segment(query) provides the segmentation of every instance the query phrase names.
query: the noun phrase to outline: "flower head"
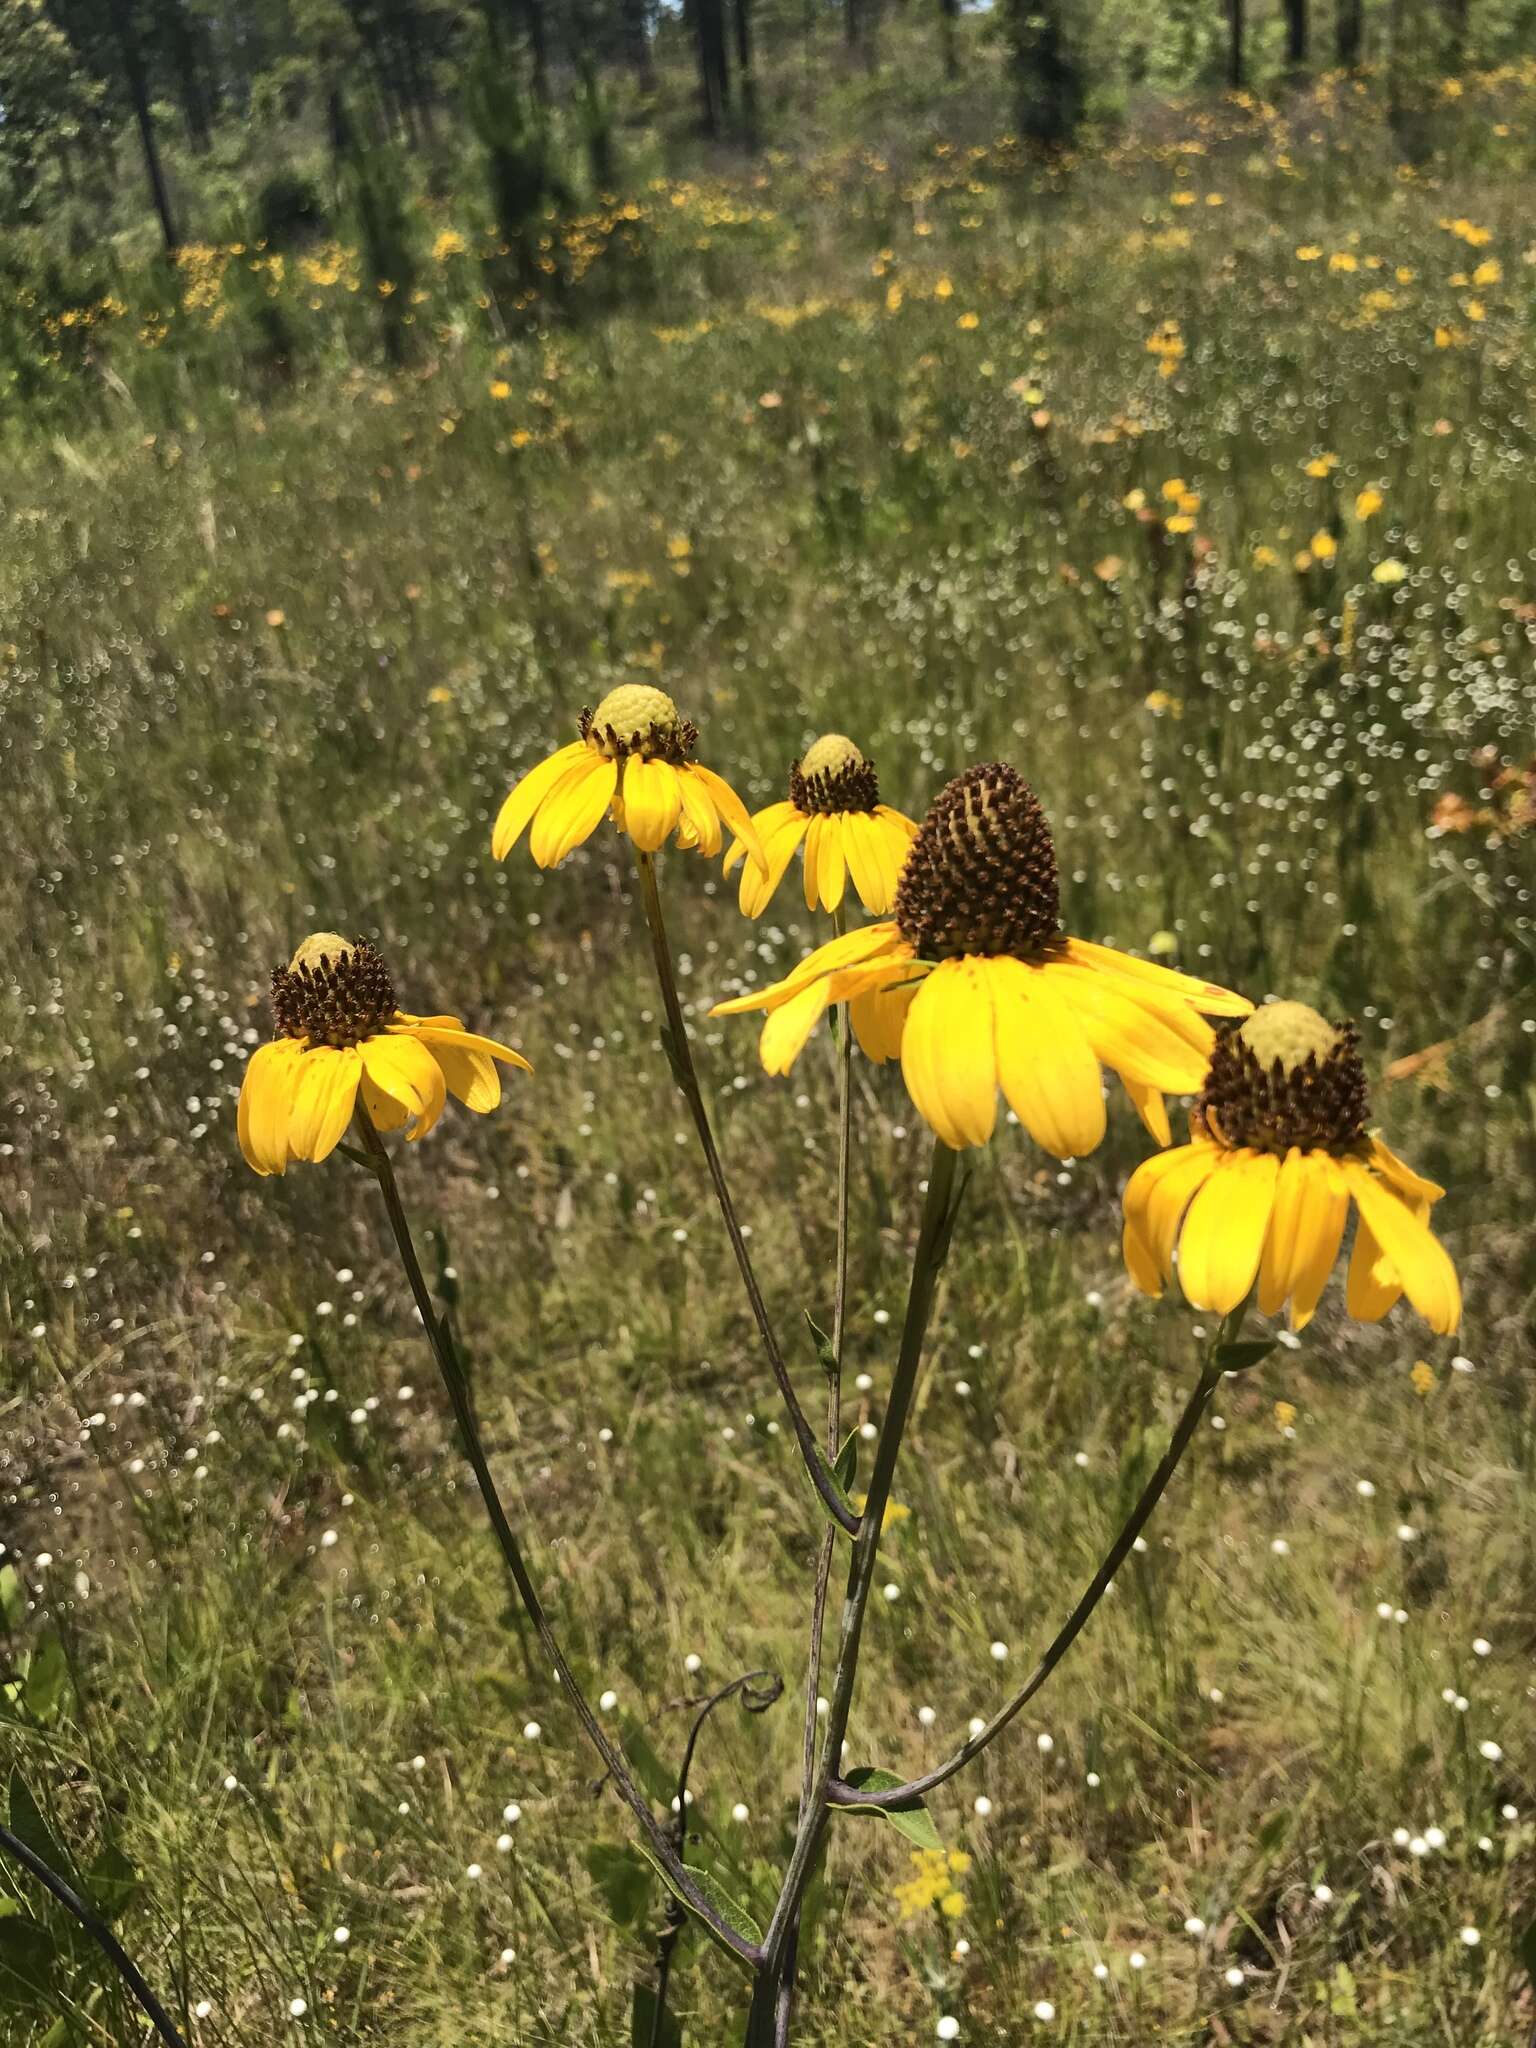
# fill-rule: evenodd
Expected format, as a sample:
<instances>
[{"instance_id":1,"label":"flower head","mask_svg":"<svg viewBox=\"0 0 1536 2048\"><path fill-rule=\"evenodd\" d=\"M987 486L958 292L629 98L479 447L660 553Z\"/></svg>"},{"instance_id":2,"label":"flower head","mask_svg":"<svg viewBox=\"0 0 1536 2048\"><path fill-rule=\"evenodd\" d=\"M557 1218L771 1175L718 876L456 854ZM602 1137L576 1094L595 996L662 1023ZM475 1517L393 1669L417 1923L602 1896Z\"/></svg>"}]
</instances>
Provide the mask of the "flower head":
<instances>
[{"instance_id":1,"label":"flower head","mask_svg":"<svg viewBox=\"0 0 1536 2048\"><path fill-rule=\"evenodd\" d=\"M1221 1031L1193 1120L1191 1142L1143 1162L1126 1187L1124 1249L1130 1276L1145 1293L1159 1296L1171 1275L1176 1241L1180 1287L1190 1304L1225 1315L1239 1305L1257 1281L1260 1312L1274 1316L1288 1301L1292 1329L1310 1322L1339 1251L1352 1200L1359 1216L1346 1289L1348 1313L1362 1321L1378 1321L1403 1294L1438 1334L1451 1333L1460 1321L1460 1290L1452 1261L1426 1225L1430 1208L1445 1190L1413 1173L1368 1127L1368 1092L1354 1025L1329 1022L1303 1003L1278 1001Z\"/></svg>"},{"instance_id":2,"label":"flower head","mask_svg":"<svg viewBox=\"0 0 1536 2048\"><path fill-rule=\"evenodd\" d=\"M501 1099L497 1060L529 1071L527 1059L508 1047L466 1031L452 1015L416 1016L397 1009L394 983L382 956L367 942L324 932L311 935L272 977L272 1009L279 1036L256 1050L246 1069L238 1105L238 1138L247 1163L260 1175L282 1174L291 1159L320 1161L336 1148L352 1119L359 1094L376 1129L390 1131L408 1123L407 1139L418 1139L437 1121L449 1092L477 1113L489 1112Z\"/></svg>"},{"instance_id":3,"label":"flower head","mask_svg":"<svg viewBox=\"0 0 1536 2048\"><path fill-rule=\"evenodd\" d=\"M678 843L712 856L720 851L723 823L738 835L757 867L764 865L757 833L742 801L721 777L692 759L699 728L682 716L671 696L649 684L624 684L607 693L594 711L584 709L578 723L580 738L539 763L512 789L494 823L493 856L502 860L531 823L530 848L539 867L555 866L589 837L609 812L642 852L655 852L675 830Z\"/></svg>"},{"instance_id":4,"label":"flower head","mask_svg":"<svg viewBox=\"0 0 1536 2048\"><path fill-rule=\"evenodd\" d=\"M873 916L890 912L900 871L917 826L903 814L880 802L875 766L849 737L833 733L821 736L789 770L789 800L770 805L753 818L767 864L763 868L743 867L739 896L741 912L754 919L766 909L797 847L804 844L804 885L807 908L834 911L841 905L849 875L863 905ZM739 838L726 856L725 870L728 874L748 849Z\"/></svg>"},{"instance_id":5,"label":"flower head","mask_svg":"<svg viewBox=\"0 0 1536 2048\"><path fill-rule=\"evenodd\" d=\"M717 1006L716 1014L766 1009L760 1056L769 1073L787 1073L829 1003L847 999L859 1045L875 1061L899 1057L912 1100L942 1141L957 1149L987 1142L995 1126L998 1090L1042 1147L1063 1158L1094 1149L1106 1128L1101 1064L1117 1072L1148 1128L1166 1145L1170 1134L1163 1093L1193 1093L1200 1087L1216 1039L1205 1015L1243 1016L1252 1005L1220 987L1070 936L1061 929L1056 858L1049 826L1034 793L1012 768L994 763L972 768L946 786L923 821L901 873L892 917L822 945L779 983Z\"/></svg>"}]
</instances>

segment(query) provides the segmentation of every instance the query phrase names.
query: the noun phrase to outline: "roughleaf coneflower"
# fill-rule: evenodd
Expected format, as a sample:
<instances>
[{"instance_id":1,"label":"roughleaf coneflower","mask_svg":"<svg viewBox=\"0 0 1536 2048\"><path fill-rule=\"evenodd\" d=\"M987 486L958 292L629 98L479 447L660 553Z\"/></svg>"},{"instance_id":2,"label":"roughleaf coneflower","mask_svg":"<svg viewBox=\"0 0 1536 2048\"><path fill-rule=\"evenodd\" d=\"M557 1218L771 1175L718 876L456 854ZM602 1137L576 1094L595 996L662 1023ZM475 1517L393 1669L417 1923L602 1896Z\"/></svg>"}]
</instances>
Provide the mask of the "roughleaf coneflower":
<instances>
[{"instance_id":1,"label":"roughleaf coneflower","mask_svg":"<svg viewBox=\"0 0 1536 2048\"><path fill-rule=\"evenodd\" d=\"M272 979L272 1009L279 1036L256 1050L246 1068L238 1104L237 1133L246 1162L260 1175L282 1174L290 1160L321 1161L335 1149L351 1122L359 1094L375 1128L387 1132L408 1123L407 1139L419 1138L434 1125L450 1093L476 1113L494 1110L502 1095L497 1060L530 1072L529 1061L507 1046L466 1031L455 1016L417 1016L398 1009L393 981L381 955L365 940L350 941L336 933L316 933L307 938Z\"/></svg>"},{"instance_id":2,"label":"roughleaf coneflower","mask_svg":"<svg viewBox=\"0 0 1536 2048\"><path fill-rule=\"evenodd\" d=\"M891 912L900 871L918 827L910 818L880 801L876 767L851 739L839 733L819 737L789 769L789 800L771 804L753 816L766 866L744 865L739 890L739 908L748 918L761 916L777 889L797 847L804 845L804 889L807 908L836 912L842 904L849 877L865 909L876 917ZM745 842L737 838L723 864L727 875L747 851Z\"/></svg>"},{"instance_id":3,"label":"roughleaf coneflower","mask_svg":"<svg viewBox=\"0 0 1536 2048\"><path fill-rule=\"evenodd\" d=\"M1293 1330L1310 1322L1339 1253L1351 1200L1359 1215L1347 1282L1347 1312L1361 1321L1378 1321L1402 1294L1438 1334L1451 1333L1460 1321L1461 1292L1453 1264L1425 1220L1445 1190L1416 1174L1367 1128L1368 1092L1353 1025L1329 1022L1304 1003L1270 1003L1220 1034L1191 1124L1192 1142L1144 1161L1125 1188L1124 1252L1131 1277L1144 1293L1160 1295L1172 1274L1175 1243L1181 1292L1196 1307L1224 1314L1239 1306L1257 1281L1259 1310L1275 1316L1287 1302Z\"/></svg>"},{"instance_id":4,"label":"roughleaf coneflower","mask_svg":"<svg viewBox=\"0 0 1536 2048\"><path fill-rule=\"evenodd\" d=\"M1242 1016L1253 1006L1230 991L1065 934L1061 929L1056 858L1049 827L1034 793L1012 768L992 762L972 768L945 786L918 831L899 878L893 918L841 936L817 949L780 983L718 1005L714 1015L767 1009L760 1056L769 1073L787 1073L829 1003L846 999L860 1047L876 1062L898 1056L912 1101L942 1141L954 1149L986 1143L995 1127L998 1089L1036 1141L1059 1158L1079 1157L1095 1148L1106 1129L1101 1065L1117 1072L1148 1128L1166 1145L1170 1132L1163 1094L1193 1094L1201 1086L1215 1039L1205 1015Z\"/></svg>"},{"instance_id":5,"label":"roughleaf coneflower","mask_svg":"<svg viewBox=\"0 0 1536 2048\"><path fill-rule=\"evenodd\" d=\"M578 722L580 738L543 760L520 779L504 802L493 829L492 855L503 860L530 824L530 850L539 867L553 867L587 839L609 813L642 853L654 853L675 830L678 843L712 857L720 851L724 826L737 833L757 866L762 866L762 850L747 808L723 778L692 758L699 732L666 693L648 684L623 684L610 691L593 711L584 709Z\"/></svg>"}]
</instances>

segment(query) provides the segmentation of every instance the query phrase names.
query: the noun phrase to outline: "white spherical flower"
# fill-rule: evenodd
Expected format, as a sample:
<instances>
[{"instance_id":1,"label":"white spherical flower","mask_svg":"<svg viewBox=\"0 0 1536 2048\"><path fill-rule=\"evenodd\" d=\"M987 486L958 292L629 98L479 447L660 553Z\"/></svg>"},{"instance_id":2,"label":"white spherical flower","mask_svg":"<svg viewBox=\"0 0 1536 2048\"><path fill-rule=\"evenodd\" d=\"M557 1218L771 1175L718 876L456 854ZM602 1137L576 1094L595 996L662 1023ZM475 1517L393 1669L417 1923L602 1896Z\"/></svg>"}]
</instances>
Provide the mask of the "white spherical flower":
<instances>
[{"instance_id":1,"label":"white spherical flower","mask_svg":"<svg viewBox=\"0 0 1536 2048\"><path fill-rule=\"evenodd\" d=\"M1206 1922L1198 1916L1188 1916L1183 1923L1185 1932L1194 1937L1198 1937L1206 1933Z\"/></svg>"},{"instance_id":2,"label":"white spherical flower","mask_svg":"<svg viewBox=\"0 0 1536 2048\"><path fill-rule=\"evenodd\" d=\"M1474 1926L1464 1926L1460 1931L1460 1941L1469 1948L1479 1946L1481 1939L1480 1931Z\"/></svg>"},{"instance_id":3,"label":"white spherical flower","mask_svg":"<svg viewBox=\"0 0 1536 2048\"><path fill-rule=\"evenodd\" d=\"M984 1819L990 1816L993 1809L991 1799L985 1795L978 1795L973 1804L973 1810L977 1816Z\"/></svg>"},{"instance_id":4,"label":"white spherical flower","mask_svg":"<svg viewBox=\"0 0 1536 2048\"><path fill-rule=\"evenodd\" d=\"M531 1720L524 1725L522 1733L525 1740L531 1742L536 1742L541 1738L542 1732L541 1725L536 1721Z\"/></svg>"},{"instance_id":5,"label":"white spherical flower","mask_svg":"<svg viewBox=\"0 0 1536 2048\"><path fill-rule=\"evenodd\" d=\"M1245 1974L1241 1966L1232 1966L1224 1973L1225 1981L1229 1987L1236 1988L1240 1987L1245 1981Z\"/></svg>"},{"instance_id":6,"label":"white spherical flower","mask_svg":"<svg viewBox=\"0 0 1536 2048\"><path fill-rule=\"evenodd\" d=\"M607 1689L600 1695L598 1703L600 1710L606 1713L613 1711L618 1702L618 1695L613 1689Z\"/></svg>"},{"instance_id":7,"label":"white spherical flower","mask_svg":"<svg viewBox=\"0 0 1536 2048\"><path fill-rule=\"evenodd\" d=\"M936 2036L940 2041L952 2041L958 2038L961 2029L959 2019L946 2014L937 2021Z\"/></svg>"},{"instance_id":8,"label":"white spherical flower","mask_svg":"<svg viewBox=\"0 0 1536 2048\"><path fill-rule=\"evenodd\" d=\"M290 2015L294 2018L302 2018L307 2011L307 2000L300 1995L290 1999L288 2008Z\"/></svg>"},{"instance_id":9,"label":"white spherical flower","mask_svg":"<svg viewBox=\"0 0 1536 2048\"><path fill-rule=\"evenodd\" d=\"M1033 2008L1035 2018L1043 2023L1052 2021L1055 2017L1055 2007L1050 2001L1042 1999L1036 2002Z\"/></svg>"}]
</instances>

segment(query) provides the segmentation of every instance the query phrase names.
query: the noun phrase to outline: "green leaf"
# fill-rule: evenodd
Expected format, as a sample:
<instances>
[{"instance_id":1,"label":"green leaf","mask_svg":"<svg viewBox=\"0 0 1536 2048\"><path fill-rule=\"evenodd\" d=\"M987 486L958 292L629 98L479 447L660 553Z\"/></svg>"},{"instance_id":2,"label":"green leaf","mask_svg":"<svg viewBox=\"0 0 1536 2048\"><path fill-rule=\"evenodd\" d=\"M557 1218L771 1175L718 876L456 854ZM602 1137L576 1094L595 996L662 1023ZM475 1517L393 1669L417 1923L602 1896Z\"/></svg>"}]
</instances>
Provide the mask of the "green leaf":
<instances>
[{"instance_id":1,"label":"green leaf","mask_svg":"<svg viewBox=\"0 0 1536 2048\"><path fill-rule=\"evenodd\" d=\"M839 1371L838 1363L831 1339L810 1314L806 1311L805 1320L814 1340L819 1364L829 1377L835 1375Z\"/></svg>"},{"instance_id":2,"label":"green leaf","mask_svg":"<svg viewBox=\"0 0 1536 2048\"><path fill-rule=\"evenodd\" d=\"M21 1697L24 1709L41 1725L47 1726L56 1716L69 1678L68 1665L61 1639L56 1631L50 1629L41 1636L31 1657Z\"/></svg>"},{"instance_id":3,"label":"green leaf","mask_svg":"<svg viewBox=\"0 0 1536 2048\"><path fill-rule=\"evenodd\" d=\"M0 1919L0 2011L33 2008L51 2003L53 1970L57 1951L54 1939L44 1926L27 1918Z\"/></svg>"},{"instance_id":4,"label":"green leaf","mask_svg":"<svg viewBox=\"0 0 1536 2048\"><path fill-rule=\"evenodd\" d=\"M901 1809L850 1804L846 1811L874 1813L886 1820L918 1848L942 1849L942 1843L931 1815L921 1799L916 1799ZM894 1790L904 1782L898 1775L879 1767L859 1767L847 1773L844 1781L851 1789L878 1792Z\"/></svg>"},{"instance_id":5,"label":"green leaf","mask_svg":"<svg viewBox=\"0 0 1536 2048\"><path fill-rule=\"evenodd\" d=\"M761 1947L763 1938L762 1929L750 1913L728 1894L707 1870L685 1865L685 1871L709 1906L736 1933L755 1948ZM653 1867L669 1891L699 1922L703 1929L722 1951L751 1973L751 1964L722 1940L716 1928L699 1914L692 1901L684 1895L650 1847L643 1842L638 1845L640 1852Z\"/></svg>"},{"instance_id":6,"label":"green leaf","mask_svg":"<svg viewBox=\"0 0 1536 2048\"><path fill-rule=\"evenodd\" d=\"M1238 1372L1257 1366L1274 1351L1278 1340L1274 1339L1236 1340L1219 1345L1215 1352L1215 1365L1224 1372Z\"/></svg>"},{"instance_id":7,"label":"green leaf","mask_svg":"<svg viewBox=\"0 0 1536 2048\"><path fill-rule=\"evenodd\" d=\"M849 1433L838 1455L833 1468L833 1475L845 1496L851 1491L857 1472L857 1457L859 1437L858 1428L853 1428Z\"/></svg>"},{"instance_id":8,"label":"green leaf","mask_svg":"<svg viewBox=\"0 0 1536 2048\"><path fill-rule=\"evenodd\" d=\"M1290 1832L1292 1821L1291 1810L1280 1808L1272 1812L1264 1821L1258 1831L1256 1843L1259 1856L1269 1856L1278 1850Z\"/></svg>"},{"instance_id":9,"label":"green leaf","mask_svg":"<svg viewBox=\"0 0 1536 2048\"><path fill-rule=\"evenodd\" d=\"M12 1767L8 1791L8 1817L11 1830L52 1872L78 1892L81 1888L80 1880L72 1862L59 1846L18 1767Z\"/></svg>"},{"instance_id":10,"label":"green leaf","mask_svg":"<svg viewBox=\"0 0 1536 2048\"><path fill-rule=\"evenodd\" d=\"M658 2024L658 2010L656 1992L648 1982L636 1985L633 1997L631 2019L631 2048L682 2048L683 2038L681 2027L675 2016L662 2008Z\"/></svg>"},{"instance_id":11,"label":"green leaf","mask_svg":"<svg viewBox=\"0 0 1536 2048\"><path fill-rule=\"evenodd\" d=\"M25 1595L18 1573L14 1567L8 1564L0 1568L0 1620L7 1629L14 1629L24 1615L26 1603Z\"/></svg>"},{"instance_id":12,"label":"green leaf","mask_svg":"<svg viewBox=\"0 0 1536 2048\"><path fill-rule=\"evenodd\" d=\"M625 1715L621 1725L621 1750L633 1773L648 1794L659 1804L669 1808L676 1791L676 1769L665 1765L656 1752L643 1725L633 1717Z\"/></svg>"},{"instance_id":13,"label":"green leaf","mask_svg":"<svg viewBox=\"0 0 1536 2048\"><path fill-rule=\"evenodd\" d=\"M596 1842L587 1847L583 1861L602 1895L612 1920L620 1928L631 1928L645 1916L652 1897L651 1875L645 1864L629 1846Z\"/></svg>"}]
</instances>

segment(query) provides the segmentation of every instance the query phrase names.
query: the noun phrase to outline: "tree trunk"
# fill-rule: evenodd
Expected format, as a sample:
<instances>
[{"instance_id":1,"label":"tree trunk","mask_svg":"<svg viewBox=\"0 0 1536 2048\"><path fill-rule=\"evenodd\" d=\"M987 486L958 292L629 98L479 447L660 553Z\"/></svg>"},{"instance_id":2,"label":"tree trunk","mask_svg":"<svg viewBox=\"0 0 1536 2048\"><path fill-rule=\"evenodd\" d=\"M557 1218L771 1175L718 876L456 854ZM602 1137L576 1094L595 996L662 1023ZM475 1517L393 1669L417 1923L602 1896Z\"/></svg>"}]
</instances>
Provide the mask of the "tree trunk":
<instances>
[{"instance_id":1,"label":"tree trunk","mask_svg":"<svg viewBox=\"0 0 1536 2048\"><path fill-rule=\"evenodd\" d=\"M1025 140L1038 151L1053 155L1070 144L1081 122L1085 103L1085 79L1067 24L1067 12L1076 0L1010 0L1008 23L1009 56L1019 128Z\"/></svg>"},{"instance_id":2,"label":"tree trunk","mask_svg":"<svg viewBox=\"0 0 1536 2048\"><path fill-rule=\"evenodd\" d=\"M1309 30L1307 0L1284 0L1286 28L1286 62L1290 68L1299 69L1305 66L1308 54Z\"/></svg>"},{"instance_id":3,"label":"tree trunk","mask_svg":"<svg viewBox=\"0 0 1536 2048\"><path fill-rule=\"evenodd\" d=\"M738 80L744 138L751 147L756 144L758 111L751 12L752 0L733 0Z\"/></svg>"},{"instance_id":4,"label":"tree trunk","mask_svg":"<svg viewBox=\"0 0 1536 2048\"><path fill-rule=\"evenodd\" d=\"M1245 39L1246 17L1244 0L1227 0L1229 31L1227 81L1230 90L1240 90L1246 85Z\"/></svg>"},{"instance_id":5,"label":"tree trunk","mask_svg":"<svg viewBox=\"0 0 1536 2048\"><path fill-rule=\"evenodd\" d=\"M531 58L533 93L541 104L547 104L550 97L548 37L543 0L520 0L521 7Z\"/></svg>"},{"instance_id":6,"label":"tree trunk","mask_svg":"<svg viewBox=\"0 0 1536 2048\"><path fill-rule=\"evenodd\" d=\"M1358 67L1362 58L1364 43L1364 0L1336 0L1335 32L1337 62L1343 68L1352 70Z\"/></svg>"},{"instance_id":7,"label":"tree trunk","mask_svg":"<svg viewBox=\"0 0 1536 2048\"><path fill-rule=\"evenodd\" d=\"M959 0L939 0L941 28L941 44L945 79L952 82L960 76L957 36L959 9Z\"/></svg>"},{"instance_id":8,"label":"tree trunk","mask_svg":"<svg viewBox=\"0 0 1536 2048\"><path fill-rule=\"evenodd\" d=\"M160 158L140 46L130 12L131 0L112 0L112 19L130 99L133 108L154 209L159 221L166 251L173 256L180 245Z\"/></svg>"},{"instance_id":9,"label":"tree trunk","mask_svg":"<svg viewBox=\"0 0 1536 2048\"><path fill-rule=\"evenodd\" d=\"M723 134L730 101L729 61L724 10L725 0L693 0L693 14L699 70L702 115L705 132L713 139Z\"/></svg>"},{"instance_id":10,"label":"tree trunk","mask_svg":"<svg viewBox=\"0 0 1536 2048\"><path fill-rule=\"evenodd\" d=\"M652 50L646 22L644 0L620 0L623 44L640 92L648 98L655 93L656 77Z\"/></svg>"},{"instance_id":11,"label":"tree trunk","mask_svg":"<svg viewBox=\"0 0 1536 2048\"><path fill-rule=\"evenodd\" d=\"M1471 0L1445 0L1446 39L1445 44L1446 63L1453 69L1459 69L1466 59L1470 28Z\"/></svg>"}]
</instances>

